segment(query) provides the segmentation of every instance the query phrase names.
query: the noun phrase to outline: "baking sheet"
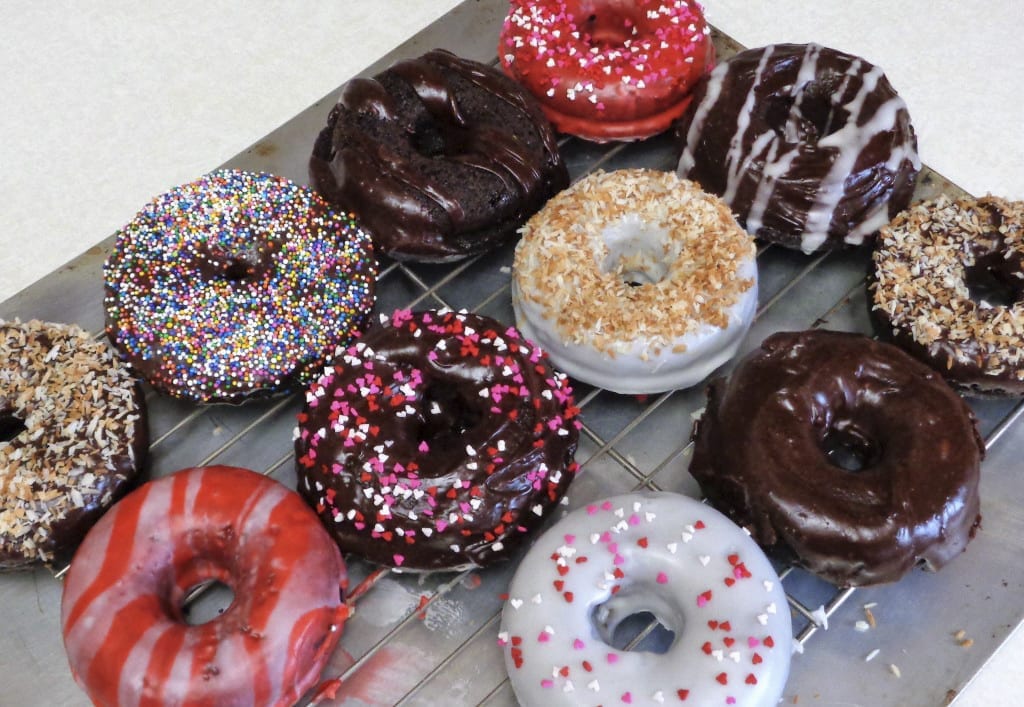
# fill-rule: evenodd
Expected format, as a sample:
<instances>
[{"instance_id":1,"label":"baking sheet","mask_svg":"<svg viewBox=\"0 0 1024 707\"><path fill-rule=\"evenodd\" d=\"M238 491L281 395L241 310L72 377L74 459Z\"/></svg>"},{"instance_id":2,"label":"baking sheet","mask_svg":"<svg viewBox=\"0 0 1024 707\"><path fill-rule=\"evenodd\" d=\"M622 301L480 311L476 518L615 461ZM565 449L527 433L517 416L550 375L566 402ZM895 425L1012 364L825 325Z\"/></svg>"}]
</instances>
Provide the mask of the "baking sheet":
<instances>
[{"instance_id":1,"label":"baking sheet","mask_svg":"<svg viewBox=\"0 0 1024 707\"><path fill-rule=\"evenodd\" d=\"M1021 409L1014 401L973 402L991 448L982 475L984 527L967 552L937 575L916 572L894 585L843 592L799 570L788 571L784 580L804 654L796 656L785 696L787 701L876 705L941 704L962 687L1020 621L1024 608L1024 572L1020 565L1024 496L1014 463L1024 449L1024 427L1015 421ZM500 599L515 568L513 563L482 571L428 576L386 574L360 601L324 677L343 677L337 701L352 704L514 704L496 639ZM698 493L687 471L690 416L704 404L700 388L641 399L576 385L585 428L577 458L584 470L570 491L571 508L598 497L642 487ZM205 462L254 467L294 487L291 435L299 396L245 406L198 408L149 393L153 477ZM809 256L772 247L760 248L760 310L742 351L749 351L772 331L816 326L870 333L863 280L869 258L856 251ZM88 704L67 670L59 632L60 583L49 572L40 571L0 577L0 705ZM512 245L494 253L457 265L383 265L377 311L388 312L397 307L462 306L513 323L508 290ZM101 266L113 242L111 238L0 306L0 316L76 322L99 335L103 327ZM441 46L478 61L492 62L507 0L469 0L362 73L371 75L392 62ZM224 166L273 172L307 184L306 160L337 93L330 94ZM600 146L567 137L560 144L574 179L596 168L639 167L673 169L670 141L664 136L631 145ZM919 183L919 197L960 190L926 169ZM356 582L371 571L366 564L351 558L350 569ZM877 627L857 631L869 603ZM715 38L723 58L737 49L726 37ZM820 607L829 620L827 631L810 619ZM966 648L957 637L960 630L974 643Z\"/></svg>"}]
</instances>

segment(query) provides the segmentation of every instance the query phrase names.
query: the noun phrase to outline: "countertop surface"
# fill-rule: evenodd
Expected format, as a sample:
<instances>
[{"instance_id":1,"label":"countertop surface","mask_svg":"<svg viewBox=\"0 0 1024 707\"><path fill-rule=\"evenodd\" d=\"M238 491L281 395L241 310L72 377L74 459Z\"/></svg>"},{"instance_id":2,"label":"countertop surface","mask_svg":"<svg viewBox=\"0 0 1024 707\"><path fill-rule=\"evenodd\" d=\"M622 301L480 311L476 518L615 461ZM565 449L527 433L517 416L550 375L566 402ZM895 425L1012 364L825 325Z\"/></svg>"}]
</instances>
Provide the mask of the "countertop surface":
<instances>
[{"instance_id":1,"label":"countertop surface","mask_svg":"<svg viewBox=\"0 0 1024 707\"><path fill-rule=\"evenodd\" d=\"M116 231L152 196L215 167L253 143L459 3L455 0L350 0L334 3L259 2L246 5L222 2L129 3L98 0L92 3L4 3L0 9L0 95L4 96L0 117L0 301L7 298ZM1024 13L1011 0L994 0L984 3L850 0L845 2L707 0L708 20L745 45L814 41L860 55L881 66L909 105L924 162L969 192L1024 199L1024 130L1020 128L1019 106L1024 90ZM1019 629L956 700L956 705L1017 704L1024 682L1017 667L1024 661L1024 634Z\"/></svg>"}]
</instances>

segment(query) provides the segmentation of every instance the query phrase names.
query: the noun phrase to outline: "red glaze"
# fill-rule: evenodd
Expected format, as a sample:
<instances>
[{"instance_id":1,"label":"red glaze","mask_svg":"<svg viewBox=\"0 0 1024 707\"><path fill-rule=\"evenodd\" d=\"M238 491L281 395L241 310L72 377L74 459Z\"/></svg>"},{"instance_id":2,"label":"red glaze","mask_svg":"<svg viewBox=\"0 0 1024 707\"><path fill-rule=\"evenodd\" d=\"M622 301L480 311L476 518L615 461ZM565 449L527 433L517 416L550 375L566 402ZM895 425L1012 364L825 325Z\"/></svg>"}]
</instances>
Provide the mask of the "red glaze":
<instances>
[{"instance_id":1,"label":"red glaze","mask_svg":"<svg viewBox=\"0 0 1024 707\"><path fill-rule=\"evenodd\" d=\"M347 574L337 547L299 496L273 480L246 469L219 466L189 469L148 483L122 500L94 526L76 553L65 582L62 606L64 642L74 677L96 705L291 705L316 683L323 666L338 641L347 610L340 598ZM205 580L219 580L234 590L234 601L222 615L200 626L185 623L181 606L188 591Z\"/></svg>"},{"instance_id":2,"label":"red glaze","mask_svg":"<svg viewBox=\"0 0 1024 707\"><path fill-rule=\"evenodd\" d=\"M560 131L595 141L642 139L663 131L689 106L693 84L713 67L714 50L700 5L691 0L512 0L499 43L498 54L505 72L523 84L539 100L548 119Z\"/></svg>"}]
</instances>

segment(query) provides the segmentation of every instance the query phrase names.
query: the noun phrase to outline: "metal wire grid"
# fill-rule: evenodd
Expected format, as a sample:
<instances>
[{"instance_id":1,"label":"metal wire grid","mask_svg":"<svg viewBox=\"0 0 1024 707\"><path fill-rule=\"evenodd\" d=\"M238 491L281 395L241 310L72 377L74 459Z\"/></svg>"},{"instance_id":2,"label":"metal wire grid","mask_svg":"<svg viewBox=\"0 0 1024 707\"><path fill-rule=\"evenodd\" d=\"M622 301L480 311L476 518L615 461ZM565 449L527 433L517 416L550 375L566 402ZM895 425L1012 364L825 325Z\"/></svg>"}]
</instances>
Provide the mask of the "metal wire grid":
<instances>
[{"instance_id":1,"label":"metal wire grid","mask_svg":"<svg viewBox=\"0 0 1024 707\"><path fill-rule=\"evenodd\" d=\"M700 409L703 390L673 391L649 399L618 395L578 383L576 387L583 425L579 455L582 475L569 490L574 505L603 495L629 490L681 490L695 496L696 488L685 472L691 447L688 437L690 416ZM149 391L147 395L155 437L151 445L153 475L161 475L184 465L207 465L276 450L261 471L294 487L290 434L300 402L297 395L235 408L222 406L190 408ZM810 258L764 245L758 255L762 286L761 301L747 345L747 350L782 323L790 328L829 326L867 331L861 257L847 253L823 254ZM392 573L379 576L378 582L417 583L421 601L378 635L364 636L365 648L352 654L352 662L333 673L345 683L390 646L397 643L434 606L457 593L464 594L473 575L494 574L497 588L466 634L433 665L411 682L397 704L428 702L436 679L479 655L478 647L485 646L499 663L489 672L496 680L475 700L477 704L514 702L495 643L501 605L500 588L506 585L512 567L429 576ZM453 265L438 266L390 262L383 267L379 280L377 314L399 308L464 308L513 322L509 296L512 246ZM794 619L794 636L801 652L825 622L855 595L852 588L835 588L792 566L779 568ZM631 145L597 146L572 139L564 139L561 146L575 180L592 170L636 166L672 169L673 155L666 138ZM988 447L993 445L1024 411L1024 406L990 401L977 404ZM640 438L673 434L678 438L661 459L639 461L634 457ZM810 298L811 302L831 301L831 305L809 313L793 303L808 302L805 290L826 279L840 295L830 300ZM348 558L353 583L369 577L373 569L356 558ZM599 489L586 488L588 479L600 478ZM665 417L684 422L666 429Z\"/></svg>"},{"instance_id":2,"label":"metal wire grid","mask_svg":"<svg viewBox=\"0 0 1024 707\"><path fill-rule=\"evenodd\" d=\"M452 696L444 677L473 666L477 675L461 702L468 704L515 703L495 640L502 601L514 562L482 572L378 575L376 583L398 582L420 594L420 601L384 627L358 625L359 610L350 621L342 641L344 659L334 659L325 674L350 682L377 657L411 637L428 611L448 600L472 603L475 617L443 640L431 640L436 662L410 674L398 704L432 703L439 688L449 701ZM581 384L575 385L584 423L578 457L582 473L569 490L574 505L608 494L640 489L681 491L695 496L698 490L686 471L691 447L688 434L691 416L702 408L702 388L669 392L650 399L617 395ZM301 401L296 395L234 408L223 406L195 408L147 391L153 440L150 449L151 475L159 476L186 465L237 464L258 468L252 458L264 460L261 471L295 488L291 432ZM758 313L744 348L747 352L772 331L823 326L868 332L863 276L866 260L862 254L839 252L809 257L766 245L758 253L761 292ZM451 266L386 263L379 278L377 314L399 308L466 308L511 324L513 320L509 297L512 245ZM854 596L854 589L833 587L796 568L782 566L780 573L790 603L796 641L801 653L824 622L833 617ZM601 146L569 138L559 143L574 180L593 170L626 167L674 168L670 138L661 137L639 143ZM1006 401L971 401L990 449L1024 412L1024 405ZM957 192L957 188L926 168L915 198L926 198L939 191ZM356 558L347 558L353 584L371 576L373 568ZM720 57L733 53L738 45L718 36ZM658 441L667 434L675 435L675 441Z\"/></svg>"}]
</instances>

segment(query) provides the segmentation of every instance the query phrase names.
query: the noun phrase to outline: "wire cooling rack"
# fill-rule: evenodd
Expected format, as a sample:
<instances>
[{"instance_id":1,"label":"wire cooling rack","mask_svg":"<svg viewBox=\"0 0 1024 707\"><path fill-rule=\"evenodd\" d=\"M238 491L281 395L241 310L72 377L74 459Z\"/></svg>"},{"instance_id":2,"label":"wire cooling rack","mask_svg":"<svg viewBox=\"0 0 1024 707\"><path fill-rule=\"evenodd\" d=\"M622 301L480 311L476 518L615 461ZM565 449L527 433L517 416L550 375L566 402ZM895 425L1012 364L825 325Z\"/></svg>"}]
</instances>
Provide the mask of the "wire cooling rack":
<instances>
[{"instance_id":1,"label":"wire cooling rack","mask_svg":"<svg viewBox=\"0 0 1024 707\"><path fill-rule=\"evenodd\" d=\"M941 704L957 693L1024 615L1024 572L1018 565L1024 531L1024 492L1013 478L1018 454L1024 450L1024 427L1015 424L1024 409L1017 401L972 401L989 452L982 481L984 528L967 552L938 574L916 572L896 584L857 590L837 588L793 567L778 567L789 599L798 651L784 699L869 704ZM502 598L517 562L478 571L421 575L389 572L373 576L374 568L354 557L347 558L353 585L371 579L323 677L341 679L333 702L351 704L515 704L496 638ZM584 425L577 456L582 471L570 489L566 511L597 498L637 489L671 490L698 496L700 491L688 472L690 426L704 404L703 386L652 396L622 396L577 382L575 390ZM253 467L295 488L292 434L301 395L235 407L197 407L147 392L152 443L149 476L161 476L183 467L215 463ZM817 327L870 333L865 286L868 256L855 250L808 256L772 246L759 248L759 309L739 357L774 331ZM6 685L0 704L86 704L67 671L59 634L59 582L43 571L4 578L0 586L0 615L7 627L0 639L0 677ZM509 292L513 243L495 251L451 266L382 262L376 312L388 313L397 308L463 308L514 323ZM0 306L0 316L77 322L101 337L103 324L101 267L112 243L110 239ZM466 57L492 63L506 0L466 2L365 71L370 76L392 62L439 46ZM224 166L272 172L308 184L305 166L313 141L334 101L331 94ZM676 157L669 136L628 144L598 145L567 137L559 145L574 180L594 170L633 167L674 170ZM920 177L916 198L964 192L926 168ZM719 58L730 56L739 46L716 32ZM216 611L216 593L196 599L196 611Z\"/></svg>"}]
</instances>

